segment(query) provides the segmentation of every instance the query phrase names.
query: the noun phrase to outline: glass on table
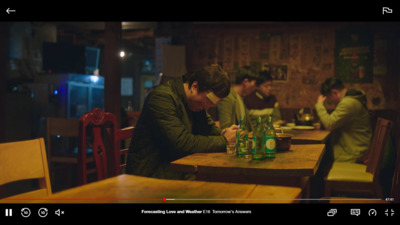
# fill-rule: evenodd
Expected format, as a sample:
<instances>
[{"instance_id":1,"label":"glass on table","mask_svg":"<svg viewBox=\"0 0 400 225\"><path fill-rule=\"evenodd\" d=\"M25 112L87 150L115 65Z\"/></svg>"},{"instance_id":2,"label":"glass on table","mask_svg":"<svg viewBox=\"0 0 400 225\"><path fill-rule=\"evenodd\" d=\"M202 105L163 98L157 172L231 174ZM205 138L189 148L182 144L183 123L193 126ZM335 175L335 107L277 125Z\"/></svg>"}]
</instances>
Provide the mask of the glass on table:
<instances>
[{"instance_id":1,"label":"glass on table","mask_svg":"<svg viewBox=\"0 0 400 225\"><path fill-rule=\"evenodd\" d=\"M227 150L227 154L230 155L236 155L236 143L228 143L226 147Z\"/></svg>"}]
</instances>

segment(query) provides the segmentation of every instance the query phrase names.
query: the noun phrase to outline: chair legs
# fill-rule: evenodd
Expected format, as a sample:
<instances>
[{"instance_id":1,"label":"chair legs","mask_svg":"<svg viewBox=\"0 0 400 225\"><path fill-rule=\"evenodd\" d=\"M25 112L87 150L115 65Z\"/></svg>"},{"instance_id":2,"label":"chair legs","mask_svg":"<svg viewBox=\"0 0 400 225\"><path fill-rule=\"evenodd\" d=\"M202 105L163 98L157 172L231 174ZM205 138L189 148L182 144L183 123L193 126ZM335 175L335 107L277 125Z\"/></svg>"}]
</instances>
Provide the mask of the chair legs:
<instances>
[{"instance_id":1,"label":"chair legs","mask_svg":"<svg viewBox=\"0 0 400 225\"><path fill-rule=\"evenodd\" d=\"M331 182L327 181L325 181L325 190L324 197L330 197L331 195Z\"/></svg>"},{"instance_id":2,"label":"chair legs","mask_svg":"<svg viewBox=\"0 0 400 225\"><path fill-rule=\"evenodd\" d=\"M364 196L376 198L383 199L383 194L381 188L379 184L369 183L346 182L345 182L326 181L325 184L325 189L324 198L328 198L331 197L334 192L340 193L344 195L352 196L357 197Z\"/></svg>"}]
</instances>

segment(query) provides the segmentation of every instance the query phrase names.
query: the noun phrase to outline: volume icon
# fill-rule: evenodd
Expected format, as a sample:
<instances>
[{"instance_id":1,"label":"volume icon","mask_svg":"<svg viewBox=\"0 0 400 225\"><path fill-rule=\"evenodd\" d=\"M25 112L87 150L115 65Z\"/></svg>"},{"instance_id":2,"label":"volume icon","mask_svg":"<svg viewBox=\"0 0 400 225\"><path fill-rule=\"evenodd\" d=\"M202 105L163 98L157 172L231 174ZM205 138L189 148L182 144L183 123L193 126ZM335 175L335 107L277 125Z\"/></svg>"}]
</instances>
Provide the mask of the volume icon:
<instances>
[{"instance_id":1,"label":"volume icon","mask_svg":"<svg viewBox=\"0 0 400 225\"><path fill-rule=\"evenodd\" d=\"M8 217L12 217L12 209L5 209L5 216Z\"/></svg>"}]
</instances>

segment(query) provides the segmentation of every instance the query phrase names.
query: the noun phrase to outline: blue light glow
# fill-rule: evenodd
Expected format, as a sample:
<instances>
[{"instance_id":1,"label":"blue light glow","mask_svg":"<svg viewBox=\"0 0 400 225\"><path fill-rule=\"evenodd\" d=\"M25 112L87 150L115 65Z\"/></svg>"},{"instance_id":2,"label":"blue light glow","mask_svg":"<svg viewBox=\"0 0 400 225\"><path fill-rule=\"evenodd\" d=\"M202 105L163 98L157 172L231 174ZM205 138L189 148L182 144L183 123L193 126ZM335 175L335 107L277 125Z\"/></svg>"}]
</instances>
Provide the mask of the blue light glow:
<instances>
[{"instance_id":1,"label":"blue light glow","mask_svg":"<svg viewBox=\"0 0 400 225\"><path fill-rule=\"evenodd\" d=\"M97 76L91 76L90 79L93 83L96 83L99 79L99 77Z\"/></svg>"}]
</instances>

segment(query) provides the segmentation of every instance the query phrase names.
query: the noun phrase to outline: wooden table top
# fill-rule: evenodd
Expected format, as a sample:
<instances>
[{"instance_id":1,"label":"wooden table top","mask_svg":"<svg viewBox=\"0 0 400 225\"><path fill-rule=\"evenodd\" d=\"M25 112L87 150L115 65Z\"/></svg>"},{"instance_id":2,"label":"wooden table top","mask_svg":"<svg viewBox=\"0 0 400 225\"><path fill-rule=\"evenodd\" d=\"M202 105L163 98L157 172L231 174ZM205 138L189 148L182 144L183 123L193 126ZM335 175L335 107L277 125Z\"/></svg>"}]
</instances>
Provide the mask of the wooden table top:
<instances>
[{"instance_id":1,"label":"wooden table top","mask_svg":"<svg viewBox=\"0 0 400 225\"><path fill-rule=\"evenodd\" d=\"M288 151L276 152L276 158L271 160L267 159L260 161L250 159L238 158L234 155L229 155L224 152L222 153L196 153L171 162L171 169L177 171L195 173L193 172L226 174L233 175L237 174L244 175L252 175L289 177L298 176L312 176L316 173L325 150L325 144L306 144L302 145L291 145L291 147Z\"/></svg>"},{"instance_id":2,"label":"wooden table top","mask_svg":"<svg viewBox=\"0 0 400 225\"><path fill-rule=\"evenodd\" d=\"M332 131L326 130L322 130L318 129L306 130L294 129L287 133L289 134L293 134L291 142L293 144L324 144L328 138L331 132ZM252 136L252 132L249 133L249 138L253 137Z\"/></svg>"},{"instance_id":3,"label":"wooden table top","mask_svg":"<svg viewBox=\"0 0 400 225\"><path fill-rule=\"evenodd\" d=\"M291 203L298 202L296 199L300 198L301 190L300 188L267 185L243 184L238 184L214 182L173 180L158 179L124 174L96 182L73 188L56 193L48 197L48 199L8 200L0 200L1 203L18 203L22 202L27 203Z\"/></svg>"},{"instance_id":4,"label":"wooden table top","mask_svg":"<svg viewBox=\"0 0 400 225\"><path fill-rule=\"evenodd\" d=\"M293 134L292 140L292 144L324 144L327 139L331 131L327 130L313 129L315 130L299 130L293 129L290 134Z\"/></svg>"}]
</instances>

